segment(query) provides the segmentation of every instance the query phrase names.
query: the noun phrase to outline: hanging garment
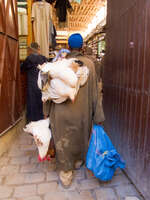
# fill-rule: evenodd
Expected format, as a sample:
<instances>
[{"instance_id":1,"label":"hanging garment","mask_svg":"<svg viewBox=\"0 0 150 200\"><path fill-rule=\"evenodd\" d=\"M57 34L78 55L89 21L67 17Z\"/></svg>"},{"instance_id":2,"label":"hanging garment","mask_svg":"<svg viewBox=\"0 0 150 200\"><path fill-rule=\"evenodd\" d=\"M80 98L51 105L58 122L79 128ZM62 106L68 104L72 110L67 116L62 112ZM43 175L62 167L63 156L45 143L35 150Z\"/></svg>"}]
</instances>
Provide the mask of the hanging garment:
<instances>
[{"instance_id":1,"label":"hanging garment","mask_svg":"<svg viewBox=\"0 0 150 200\"><path fill-rule=\"evenodd\" d=\"M69 9L73 10L71 5L69 1L70 0L56 0L55 9L56 7L56 13L59 20L59 22L65 22L66 20L67 13L67 9Z\"/></svg>"},{"instance_id":2,"label":"hanging garment","mask_svg":"<svg viewBox=\"0 0 150 200\"><path fill-rule=\"evenodd\" d=\"M55 2L55 0L47 0L45 1L51 4Z\"/></svg>"},{"instance_id":3,"label":"hanging garment","mask_svg":"<svg viewBox=\"0 0 150 200\"><path fill-rule=\"evenodd\" d=\"M34 2L32 6L32 13L33 29L34 33L35 41L36 42L40 45L41 53L43 55L47 57L49 57L49 36L50 38L49 30L50 30L49 26L51 18L52 10L50 9L52 9L50 4L46 2Z\"/></svg>"},{"instance_id":4,"label":"hanging garment","mask_svg":"<svg viewBox=\"0 0 150 200\"><path fill-rule=\"evenodd\" d=\"M21 29L22 24L21 23L21 15L22 14L18 13L18 33L20 36L22 32Z\"/></svg>"},{"instance_id":5,"label":"hanging garment","mask_svg":"<svg viewBox=\"0 0 150 200\"><path fill-rule=\"evenodd\" d=\"M18 25L19 35L28 35L28 31L27 20L27 14L23 13L18 13Z\"/></svg>"},{"instance_id":6,"label":"hanging garment","mask_svg":"<svg viewBox=\"0 0 150 200\"><path fill-rule=\"evenodd\" d=\"M50 33L49 40L49 45L53 50L56 46L56 35L57 35L55 27L50 19L50 27L49 25L50 30L49 35Z\"/></svg>"},{"instance_id":7,"label":"hanging garment","mask_svg":"<svg viewBox=\"0 0 150 200\"><path fill-rule=\"evenodd\" d=\"M55 49L56 45L57 45L56 40L57 33L54 25L53 26L52 39L52 48Z\"/></svg>"}]
</instances>

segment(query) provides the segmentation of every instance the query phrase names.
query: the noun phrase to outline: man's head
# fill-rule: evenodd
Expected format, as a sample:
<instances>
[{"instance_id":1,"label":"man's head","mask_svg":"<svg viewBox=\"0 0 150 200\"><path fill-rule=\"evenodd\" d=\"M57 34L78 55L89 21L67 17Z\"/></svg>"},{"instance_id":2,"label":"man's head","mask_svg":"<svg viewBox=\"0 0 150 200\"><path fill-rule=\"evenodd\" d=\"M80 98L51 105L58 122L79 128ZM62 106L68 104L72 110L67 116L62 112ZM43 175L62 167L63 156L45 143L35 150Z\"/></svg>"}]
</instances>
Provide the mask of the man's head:
<instances>
[{"instance_id":1,"label":"man's head","mask_svg":"<svg viewBox=\"0 0 150 200\"><path fill-rule=\"evenodd\" d=\"M28 48L28 50L30 53L34 53L32 52L36 53L40 53L40 45L39 47L38 43L34 42L33 43L32 42Z\"/></svg>"},{"instance_id":2,"label":"man's head","mask_svg":"<svg viewBox=\"0 0 150 200\"><path fill-rule=\"evenodd\" d=\"M83 44L83 39L81 35L82 34L76 33L74 34L72 34L68 39L68 44L70 48L71 49L81 49Z\"/></svg>"}]
</instances>

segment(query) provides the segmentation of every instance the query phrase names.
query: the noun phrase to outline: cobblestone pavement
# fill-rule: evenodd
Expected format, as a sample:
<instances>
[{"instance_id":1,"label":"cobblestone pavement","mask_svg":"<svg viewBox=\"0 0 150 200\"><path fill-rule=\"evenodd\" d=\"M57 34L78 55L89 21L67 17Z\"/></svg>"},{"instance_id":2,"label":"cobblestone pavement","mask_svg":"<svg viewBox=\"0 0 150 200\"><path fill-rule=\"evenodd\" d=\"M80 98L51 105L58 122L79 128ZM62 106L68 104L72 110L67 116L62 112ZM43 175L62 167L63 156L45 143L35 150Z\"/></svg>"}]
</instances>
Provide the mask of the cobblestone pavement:
<instances>
[{"instance_id":1,"label":"cobblestone pavement","mask_svg":"<svg viewBox=\"0 0 150 200\"><path fill-rule=\"evenodd\" d=\"M26 133L23 132L14 142L9 151L0 157L0 200L143 200L137 192L134 187L127 178L119 169L111 181L107 183L100 182L84 167L83 167L75 172L75 177L72 185L69 189L65 189L58 183L58 179L57 174L55 170L55 161L40 163L37 159L37 150L32 137Z\"/></svg>"}]
</instances>

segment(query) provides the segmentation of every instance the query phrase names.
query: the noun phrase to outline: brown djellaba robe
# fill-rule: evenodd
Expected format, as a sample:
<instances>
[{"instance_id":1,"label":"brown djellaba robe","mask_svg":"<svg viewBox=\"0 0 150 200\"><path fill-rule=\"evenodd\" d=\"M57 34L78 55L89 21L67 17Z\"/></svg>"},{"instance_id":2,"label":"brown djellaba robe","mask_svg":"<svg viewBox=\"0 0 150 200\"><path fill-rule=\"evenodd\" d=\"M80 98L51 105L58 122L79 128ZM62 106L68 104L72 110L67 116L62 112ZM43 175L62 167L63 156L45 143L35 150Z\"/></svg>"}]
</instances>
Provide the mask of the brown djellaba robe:
<instances>
[{"instance_id":1,"label":"brown djellaba robe","mask_svg":"<svg viewBox=\"0 0 150 200\"><path fill-rule=\"evenodd\" d=\"M77 58L84 63L84 65L88 67L90 71L88 79L85 85L80 88L74 103L69 100L65 102L60 104L56 104L52 102L48 101L44 106L44 114L47 115L49 114L50 120L50 124L55 145L56 149L56 157L57 169L66 171L74 169L75 162L78 160L84 160L88 149L88 144L91 131L93 123L97 124L104 121L104 115L101 101L99 101L99 97L100 93L98 91L97 79L95 71L94 63L89 59L83 56L79 52L75 51L68 56Z\"/></svg>"}]
</instances>

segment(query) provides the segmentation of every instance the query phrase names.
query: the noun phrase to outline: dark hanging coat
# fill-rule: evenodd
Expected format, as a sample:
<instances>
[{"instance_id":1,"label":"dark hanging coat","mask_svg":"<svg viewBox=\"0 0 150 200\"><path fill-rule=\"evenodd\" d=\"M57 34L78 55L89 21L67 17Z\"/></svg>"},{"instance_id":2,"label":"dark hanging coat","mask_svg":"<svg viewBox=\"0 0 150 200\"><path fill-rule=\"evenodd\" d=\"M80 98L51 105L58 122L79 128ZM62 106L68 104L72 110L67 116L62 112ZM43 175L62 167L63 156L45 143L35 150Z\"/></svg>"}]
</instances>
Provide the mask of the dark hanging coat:
<instances>
[{"instance_id":1,"label":"dark hanging coat","mask_svg":"<svg viewBox=\"0 0 150 200\"><path fill-rule=\"evenodd\" d=\"M56 1L54 0L47 0L45 1L51 4L52 4Z\"/></svg>"},{"instance_id":2,"label":"dark hanging coat","mask_svg":"<svg viewBox=\"0 0 150 200\"><path fill-rule=\"evenodd\" d=\"M59 22L66 22L67 10L68 9L72 9L72 7L69 1L70 0L56 0L55 9L56 7L56 13L59 20Z\"/></svg>"},{"instance_id":3,"label":"dark hanging coat","mask_svg":"<svg viewBox=\"0 0 150 200\"><path fill-rule=\"evenodd\" d=\"M38 64L42 64L46 62L47 62L46 56L45 58L44 56L37 54L30 54L26 59L21 65L21 71L23 71L27 72L27 112L26 116L27 118L27 122L33 121L37 121L41 119L43 119L43 104L41 98L41 92L37 85L38 73L39 72L38 67L37 69Z\"/></svg>"},{"instance_id":4,"label":"dark hanging coat","mask_svg":"<svg viewBox=\"0 0 150 200\"><path fill-rule=\"evenodd\" d=\"M97 81L94 64L91 60L81 55L77 51L70 54L71 57L75 57L82 61L84 65L88 67L90 71L87 83L82 87L80 89L74 103L69 100L65 102L60 104L56 104L52 102L48 101L44 106L44 115L50 114L50 123L56 149L56 153L57 165L58 169L67 171L68 170L74 170L74 165L77 160L85 160L85 156L88 148L88 142L92 127L92 123L98 124L100 122L104 121L104 114L102 108L101 102L99 100L99 95Z\"/></svg>"}]
</instances>

